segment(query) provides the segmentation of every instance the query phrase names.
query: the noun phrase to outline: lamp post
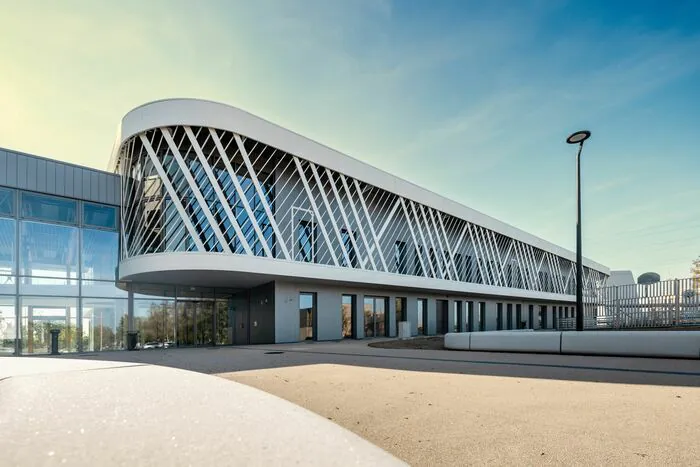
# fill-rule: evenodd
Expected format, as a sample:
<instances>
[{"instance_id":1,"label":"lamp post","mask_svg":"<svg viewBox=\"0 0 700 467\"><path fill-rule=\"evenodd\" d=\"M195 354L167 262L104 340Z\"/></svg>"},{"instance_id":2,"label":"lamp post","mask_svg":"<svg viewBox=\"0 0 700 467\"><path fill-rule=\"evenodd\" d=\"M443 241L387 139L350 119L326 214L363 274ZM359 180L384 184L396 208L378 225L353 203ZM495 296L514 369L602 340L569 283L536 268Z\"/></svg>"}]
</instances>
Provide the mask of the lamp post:
<instances>
[{"instance_id":1,"label":"lamp post","mask_svg":"<svg viewBox=\"0 0 700 467\"><path fill-rule=\"evenodd\" d=\"M572 134L565 140L569 144L579 144L576 161L577 165L577 231L576 254L576 331L584 331L583 282L582 248L581 219L581 165L580 161L583 144L591 135L590 131L582 130Z\"/></svg>"}]
</instances>

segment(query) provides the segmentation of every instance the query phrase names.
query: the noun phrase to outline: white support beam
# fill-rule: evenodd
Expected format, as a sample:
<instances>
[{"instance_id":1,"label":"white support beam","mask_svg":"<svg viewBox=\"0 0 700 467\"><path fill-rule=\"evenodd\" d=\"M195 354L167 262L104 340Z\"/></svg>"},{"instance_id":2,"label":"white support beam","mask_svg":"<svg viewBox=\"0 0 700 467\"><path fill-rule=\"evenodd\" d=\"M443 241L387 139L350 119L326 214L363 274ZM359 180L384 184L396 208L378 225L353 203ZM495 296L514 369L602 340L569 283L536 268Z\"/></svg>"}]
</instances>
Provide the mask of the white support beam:
<instances>
[{"instance_id":1,"label":"white support beam","mask_svg":"<svg viewBox=\"0 0 700 467\"><path fill-rule=\"evenodd\" d=\"M243 247L246 254L254 255L244 235L236 217L232 211L226 196L223 192L216 177L213 172L190 126L185 126L185 131L206 174L221 204L224 211L232 225L237 236ZM264 237L260 240L265 246L266 244ZM270 253L269 257L273 257Z\"/></svg>"},{"instance_id":2,"label":"white support beam","mask_svg":"<svg viewBox=\"0 0 700 467\"><path fill-rule=\"evenodd\" d=\"M234 133L234 138L241 154L256 191L260 199L260 201L277 238L276 244L280 246L284 255L285 259L290 260L291 258L285 241L278 226L273 213L268 203L253 166L251 163L244 145L239 135Z\"/></svg>"},{"instance_id":3,"label":"white support beam","mask_svg":"<svg viewBox=\"0 0 700 467\"><path fill-rule=\"evenodd\" d=\"M321 229L322 235L326 243L328 250L329 251L334 265L339 266L338 260L329 237L322 218L320 214L313 194L298 158L293 156L297 171L300 177L315 216L319 220L318 224Z\"/></svg>"},{"instance_id":4,"label":"white support beam","mask_svg":"<svg viewBox=\"0 0 700 467\"><path fill-rule=\"evenodd\" d=\"M196 230L189 217L185 211L180 200L158 158L150 143L143 133L139 135L143 145L148 153L150 159L169 195L175 207L198 250L201 251L205 251L205 248Z\"/></svg>"}]
</instances>

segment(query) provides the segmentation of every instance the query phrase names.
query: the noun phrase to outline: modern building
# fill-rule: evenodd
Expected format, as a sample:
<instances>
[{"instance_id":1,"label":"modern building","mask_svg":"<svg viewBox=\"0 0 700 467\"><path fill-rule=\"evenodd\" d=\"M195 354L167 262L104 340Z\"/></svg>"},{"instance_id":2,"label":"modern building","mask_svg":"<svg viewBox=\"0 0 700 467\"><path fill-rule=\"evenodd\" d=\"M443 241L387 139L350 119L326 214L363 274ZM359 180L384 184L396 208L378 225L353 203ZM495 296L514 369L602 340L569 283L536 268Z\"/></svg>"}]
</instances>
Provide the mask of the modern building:
<instances>
[{"instance_id":1,"label":"modern building","mask_svg":"<svg viewBox=\"0 0 700 467\"><path fill-rule=\"evenodd\" d=\"M140 347L249 344L396 336L400 321L409 321L412 335L433 335L450 331L557 327L557 320L573 317L575 299L575 257L574 253L233 107L203 100L175 99L148 103L129 112L122 120L107 173L0 149L0 333L5 351L24 353L46 352L48 325L62 328L60 344L64 351L93 351L125 348L127 331L137 332ZM609 269L586 258L584 262L584 286L592 297L609 275Z\"/></svg>"}]
</instances>

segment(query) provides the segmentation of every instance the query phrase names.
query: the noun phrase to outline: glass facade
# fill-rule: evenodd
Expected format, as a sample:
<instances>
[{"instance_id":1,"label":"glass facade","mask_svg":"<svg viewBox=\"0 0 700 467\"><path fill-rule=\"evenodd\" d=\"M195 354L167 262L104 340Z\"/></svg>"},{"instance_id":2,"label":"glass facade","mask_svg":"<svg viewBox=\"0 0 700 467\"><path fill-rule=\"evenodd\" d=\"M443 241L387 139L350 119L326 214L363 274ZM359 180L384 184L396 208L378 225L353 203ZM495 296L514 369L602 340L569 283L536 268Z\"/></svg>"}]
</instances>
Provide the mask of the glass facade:
<instances>
[{"instance_id":1,"label":"glass facade","mask_svg":"<svg viewBox=\"0 0 700 467\"><path fill-rule=\"evenodd\" d=\"M118 207L0 187L0 353L42 354L49 351L51 329L59 329L59 351L66 352L124 349L127 327L127 293L116 284L119 253Z\"/></svg>"}]
</instances>

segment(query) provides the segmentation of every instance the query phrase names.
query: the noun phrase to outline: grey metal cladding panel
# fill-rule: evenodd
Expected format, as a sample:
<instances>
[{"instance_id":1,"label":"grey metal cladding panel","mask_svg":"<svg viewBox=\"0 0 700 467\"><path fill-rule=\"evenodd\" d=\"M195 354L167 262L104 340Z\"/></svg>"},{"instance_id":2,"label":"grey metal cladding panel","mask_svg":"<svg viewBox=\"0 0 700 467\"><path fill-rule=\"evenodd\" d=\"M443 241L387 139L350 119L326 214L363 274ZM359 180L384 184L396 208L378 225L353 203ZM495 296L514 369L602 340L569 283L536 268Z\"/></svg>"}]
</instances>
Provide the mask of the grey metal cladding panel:
<instances>
[{"instance_id":1,"label":"grey metal cladding panel","mask_svg":"<svg viewBox=\"0 0 700 467\"><path fill-rule=\"evenodd\" d=\"M37 186L37 190L44 191L46 186L46 166L47 160L38 159L37 161L36 182Z\"/></svg>"},{"instance_id":2,"label":"grey metal cladding panel","mask_svg":"<svg viewBox=\"0 0 700 467\"><path fill-rule=\"evenodd\" d=\"M99 201L103 203L107 203L107 186L110 180L108 175L103 173L98 173L99 177Z\"/></svg>"},{"instance_id":3,"label":"grey metal cladding panel","mask_svg":"<svg viewBox=\"0 0 700 467\"><path fill-rule=\"evenodd\" d=\"M27 158L27 174L26 189L37 191L40 187L37 181L37 172L38 160L35 158Z\"/></svg>"},{"instance_id":4,"label":"grey metal cladding panel","mask_svg":"<svg viewBox=\"0 0 700 467\"><path fill-rule=\"evenodd\" d=\"M91 181L90 172L85 169L81 169L82 177L82 198L87 200L91 199Z\"/></svg>"},{"instance_id":5,"label":"grey metal cladding panel","mask_svg":"<svg viewBox=\"0 0 700 467\"><path fill-rule=\"evenodd\" d=\"M52 161L47 161L46 168L46 192L52 194L56 194L56 163Z\"/></svg>"},{"instance_id":6,"label":"grey metal cladding panel","mask_svg":"<svg viewBox=\"0 0 700 467\"><path fill-rule=\"evenodd\" d=\"M55 181L56 185L55 192L58 195L65 196L65 171L67 168L66 166L58 162L55 166Z\"/></svg>"},{"instance_id":7,"label":"grey metal cladding panel","mask_svg":"<svg viewBox=\"0 0 700 467\"><path fill-rule=\"evenodd\" d=\"M65 174L64 187L65 195L70 197L74 197L74 181L75 167L69 166L65 166Z\"/></svg>"},{"instance_id":8,"label":"grey metal cladding panel","mask_svg":"<svg viewBox=\"0 0 700 467\"><path fill-rule=\"evenodd\" d=\"M2 150L0 150L0 185L6 185L7 183L7 157L8 157L6 152Z\"/></svg>"},{"instance_id":9,"label":"grey metal cladding panel","mask_svg":"<svg viewBox=\"0 0 700 467\"><path fill-rule=\"evenodd\" d=\"M116 204L114 200L115 200L115 190L114 177L109 177L107 178L106 187L106 202L110 204Z\"/></svg>"},{"instance_id":10,"label":"grey metal cladding panel","mask_svg":"<svg viewBox=\"0 0 700 467\"><path fill-rule=\"evenodd\" d=\"M90 171L90 181L91 187L89 199L93 201L100 201L99 194L99 190L100 178L99 173Z\"/></svg>"},{"instance_id":11,"label":"grey metal cladding panel","mask_svg":"<svg viewBox=\"0 0 700 467\"><path fill-rule=\"evenodd\" d=\"M76 167L73 170L73 196L77 198L82 198L83 192L83 169Z\"/></svg>"},{"instance_id":12,"label":"grey metal cladding panel","mask_svg":"<svg viewBox=\"0 0 700 467\"><path fill-rule=\"evenodd\" d=\"M17 159L17 187L23 189L27 189L27 157L19 156Z\"/></svg>"},{"instance_id":13,"label":"grey metal cladding panel","mask_svg":"<svg viewBox=\"0 0 700 467\"><path fill-rule=\"evenodd\" d=\"M7 186L17 187L17 157L15 154L9 153L7 159L7 165L6 169L7 179Z\"/></svg>"}]
</instances>

